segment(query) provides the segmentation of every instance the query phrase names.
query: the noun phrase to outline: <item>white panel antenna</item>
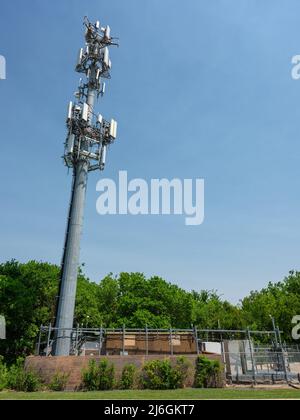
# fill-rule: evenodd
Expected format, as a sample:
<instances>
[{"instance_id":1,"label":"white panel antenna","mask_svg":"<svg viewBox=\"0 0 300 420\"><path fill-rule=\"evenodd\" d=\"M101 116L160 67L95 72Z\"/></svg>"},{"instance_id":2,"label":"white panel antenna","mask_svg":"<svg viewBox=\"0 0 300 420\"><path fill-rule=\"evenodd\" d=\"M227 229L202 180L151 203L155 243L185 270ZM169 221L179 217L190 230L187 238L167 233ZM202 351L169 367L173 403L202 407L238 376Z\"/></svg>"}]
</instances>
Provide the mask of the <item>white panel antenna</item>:
<instances>
[{"instance_id":1,"label":"white panel antenna","mask_svg":"<svg viewBox=\"0 0 300 420\"><path fill-rule=\"evenodd\" d=\"M77 60L76 67L79 67L81 65L83 56L83 49L82 47L79 51Z\"/></svg>"},{"instance_id":2,"label":"white panel antenna","mask_svg":"<svg viewBox=\"0 0 300 420\"><path fill-rule=\"evenodd\" d=\"M73 102L69 102L68 109L67 117L67 121L70 121L72 119L73 107Z\"/></svg>"},{"instance_id":3,"label":"white panel antenna","mask_svg":"<svg viewBox=\"0 0 300 420\"><path fill-rule=\"evenodd\" d=\"M110 40L111 38L111 31L110 26L107 26L105 29L105 36L106 40Z\"/></svg>"},{"instance_id":4,"label":"white panel antenna","mask_svg":"<svg viewBox=\"0 0 300 420\"><path fill-rule=\"evenodd\" d=\"M107 47L104 50L104 54L103 61L107 68L108 66L109 68L109 60L110 62L109 55L109 51Z\"/></svg>"},{"instance_id":5,"label":"white panel antenna","mask_svg":"<svg viewBox=\"0 0 300 420\"><path fill-rule=\"evenodd\" d=\"M107 147L106 145L105 145L104 144L101 151L100 166L103 167L106 163Z\"/></svg>"},{"instance_id":6,"label":"white panel antenna","mask_svg":"<svg viewBox=\"0 0 300 420\"><path fill-rule=\"evenodd\" d=\"M100 125L102 125L103 121L103 116L100 114L99 114L97 119L97 123Z\"/></svg>"},{"instance_id":7,"label":"white panel antenna","mask_svg":"<svg viewBox=\"0 0 300 420\"><path fill-rule=\"evenodd\" d=\"M81 118L83 118L81 119L87 122L88 121L89 113L89 107L87 103L84 103L83 105Z\"/></svg>"},{"instance_id":8,"label":"white panel antenna","mask_svg":"<svg viewBox=\"0 0 300 420\"><path fill-rule=\"evenodd\" d=\"M116 139L117 137L117 123L116 121L112 119L110 125L110 129L109 134L112 139Z\"/></svg>"}]
</instances>

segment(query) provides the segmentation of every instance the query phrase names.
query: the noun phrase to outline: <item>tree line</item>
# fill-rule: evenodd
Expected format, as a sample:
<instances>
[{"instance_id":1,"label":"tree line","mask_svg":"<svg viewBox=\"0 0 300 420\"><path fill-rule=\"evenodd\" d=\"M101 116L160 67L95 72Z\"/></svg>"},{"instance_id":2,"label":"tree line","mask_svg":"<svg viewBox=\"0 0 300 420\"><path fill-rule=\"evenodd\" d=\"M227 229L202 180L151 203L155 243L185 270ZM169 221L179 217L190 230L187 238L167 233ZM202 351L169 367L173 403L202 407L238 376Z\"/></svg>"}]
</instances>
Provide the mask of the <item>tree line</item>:
<instances>
[{"instance_id":1,"label":"tree line","mask_svg":"<svg viewBox=\"0 0 300 420\"><path fill-rule=\"evenodd\" d=\"M245 329L249 327L254 330L272 330L271 314L276 320L283 333L283 339L291 343L292 318L300 312L300 272L292 272L281 282L275 284L271 283L261 291L253 291L236 306L221 298L216 291L187 291L156 276L147 279L143 273L122 273L117 276L110 274L98 283L91 281L80 268L79 273L75 318L75 323L87 327L95 327L120 328L124 325L129 328L142 328L146 325L150 328L189 328L193 325L205 329ZM32 354L41 325L47 325L54 320L59 281L60 268L52 264L34 261L23 264L13 260L0 264L0 315L5 315L7 328L7 340L0 340L0 353L9 361L25 355Z\"/></svg>"}]
</instances>

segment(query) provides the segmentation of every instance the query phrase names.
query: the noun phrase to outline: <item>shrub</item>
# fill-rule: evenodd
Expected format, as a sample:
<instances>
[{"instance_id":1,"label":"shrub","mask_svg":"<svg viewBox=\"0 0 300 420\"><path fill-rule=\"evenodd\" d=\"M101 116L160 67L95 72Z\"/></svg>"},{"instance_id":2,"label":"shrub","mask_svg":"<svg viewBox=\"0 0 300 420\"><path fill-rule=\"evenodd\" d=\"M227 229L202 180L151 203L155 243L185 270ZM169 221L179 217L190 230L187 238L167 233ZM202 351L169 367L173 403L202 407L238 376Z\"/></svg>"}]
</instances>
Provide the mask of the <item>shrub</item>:
<instances>
[{"instance_id":1,"label":"shrub","mask_svg":"<svg viewBox=\"0 0 300 420\"><path fill-rule=\"evenodd\" d=\"M106 359L104 359L97 363L95 360L90 361L88 369L84 371L82 376L83 382L83 386L86 390L90 391L105 390L111 390L114 386L115 380L114 378L115 374L115 370L114 365L109 363Z\"/></svg>"},{"instance_id":2,"label":"shrub","mask_svg":"<svg viewBox=\"0 0 300 420\"><path fill-rule=\"evenodd\" d=\"M174 367L169 360L155 360L147 362L143 367L142 375L141 379L143 387L147 389L159 390L174 389L182 388L187 377L189 366L188 361L184 358L178 358Z\"/></svg>"},{"instance_id":3,"label":"shrub","mask_svg":"<svg viewBox=\"0 0 300 420\"><path fill-rule=\"evenodd\" d=\"M195 385L196 388L216 388L220 386L221 378L221 366L219 361L215 360L211 360L203 356L199 356L196 362Z\"/></svg>"},{"instance_id":4,"label":"shrub","mask_svg":"<svg viewBox=\"0 0 300 420\"><path fill-rule=\"evenodd\" d=\"M98 367L95 360L91 360L87 369L83 371L82 375L83 385L84 388L89 391L97 391L98 389Z\"/></svg>"},{"instance_id":5,"label":"shrub","mask_svg":"<svg viewBox=\"0 0 300 420\"><path fill-rule=\"evenodd\" d=\"M169 382L172 367L169 360L160 361L162 360L153 360L148 362L143 366L142 375L142 383L143 387L147 389L158 390L163 390L171 388Z\"/></svg>"},{"instance_id":6,"label":"shrub","mask_svg":"<svg viewBox=\"0 0 300 420\"><path fill-rule=\"evenodd\" d=\"M190 362L183 356L182 356L178 358L177 358L175 366L173 368L172 382L171 384L173 389L180 388L184 388L186 380L188 376L189 370L191 366Z\"/></svg>"},{"instance_id":7,"label":"shrub","mask_svg":"<svg viewBox=\"0 0 300 420\"><path fill-rule=\"evenodd\" d=\"M35 372L31 371L26 371L24 368L24 363L23 359L18 359L15 365L11 366L8 373L8 379L7 383L9 388L16 391L23 392L34 392L38 391L41 387L41 381L39 376Z\"/></svg>"},{"instance_id":8,"label":"shrub","mask_svg":"<svg viewBox=\"0 0 300 420\"><path fill-rule=\"evenodd\" d=\"M25 371L24 374L24 378L23 391L26 392L36 392L40 390L41 388L41 380L40 378L35 372L31 371Z\"/></svg>"},{"instance_id":9,"label":"shrub","mask_svg":"<svg viewBox=\"0 0 300 420\"><path fill-rule=\"evenodd\" d=\"M22 359L18 359L16 363L10 367L8 375L8 388L16 391L23 391L25 376L23 364L23 360Z\"/></svg>"},{"instance_id":10,"label":"shrub","mask_svg":"<svg viewBox=\"0 0 300 420\"><path fill-rule=\"evenodd\" d=\"M8 370L6 365L5 365L3 356L0 356L0 392L7 388L8 382Z\"/></svg>"},{"instance_id":11,"label":"shrub","mask_svg":"<svg viewBox=\"0 0 300 420\"><path fill-rule=\"evenodd\" d=\"M65 373L56 372L48 386L51 391L56 391L60 392L61 391L65 391L70 375L71 374Z\"/></svg>"},{"instance_id":12,"label":"shrub","mask_svg":"<svg viewBox=\"0 0 300 420\"><path fill-rule=\"evenodd\" d=\"M125 390L134 388L136 373L137 369L135 365L132 364L128 364L124 366L122 373L120 384L120 388Z\"/></svg>"},{"instance_id":13,"label":"shrub","mask_svg":"<svg viewBox=\"0 0 300 420\"><path fill-rule=\"evenodd\" d=\"M115 368L113 364L108 364L110 363L106 360L104 359L100 361L99 366L99 390L110 390L114 387L115 379Z\"/></svg>"}]
</instances>

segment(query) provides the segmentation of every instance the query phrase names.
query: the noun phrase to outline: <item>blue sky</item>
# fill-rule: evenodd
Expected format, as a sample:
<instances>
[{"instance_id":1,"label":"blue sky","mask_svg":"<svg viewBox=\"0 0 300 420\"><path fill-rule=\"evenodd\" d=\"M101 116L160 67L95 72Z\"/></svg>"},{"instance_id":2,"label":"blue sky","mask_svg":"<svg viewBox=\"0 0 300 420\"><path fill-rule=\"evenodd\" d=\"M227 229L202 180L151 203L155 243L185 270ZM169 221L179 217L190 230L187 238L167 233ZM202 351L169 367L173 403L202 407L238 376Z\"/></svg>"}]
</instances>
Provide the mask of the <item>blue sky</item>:
<instances>
[{"instance_id":1,"label":"blue sky","mask_svg":"<svg viewBox=\"0 0 300 420\"><path fill-rule=\"evenodd\" d=\"M127 170L130 178L205 178L206 218L202 227L186 227L183 218L176 216L116 216L100 217L96 212L96 184L101 174L90 175L81 258L86 265L86 272L96 282L110 272L140 271L150 275L157 274L187 289L215 289L235 303L251 290L261 288L271 281L279 281L292 269L300 269L300 82L291 78L291 57L300 53L299 1L262 0L166 0L54 1L20 0L2 3L0 19L0 53L7 59L7 80L0 82L0 116L1 138L0 171L0 261L14 258L24 261L34 259L60 263L71 179L60 158L63 152L66 106L76 88L79 75L73 72L77 51L83 43L83 15L110 25L114 34L120 37L121 47L112 51L113 71L106 95L97 108L108 118L115 117L120 125L119 139L110 152L105 177L117 178L118 170Z\"/></svg>"}]
</instances>

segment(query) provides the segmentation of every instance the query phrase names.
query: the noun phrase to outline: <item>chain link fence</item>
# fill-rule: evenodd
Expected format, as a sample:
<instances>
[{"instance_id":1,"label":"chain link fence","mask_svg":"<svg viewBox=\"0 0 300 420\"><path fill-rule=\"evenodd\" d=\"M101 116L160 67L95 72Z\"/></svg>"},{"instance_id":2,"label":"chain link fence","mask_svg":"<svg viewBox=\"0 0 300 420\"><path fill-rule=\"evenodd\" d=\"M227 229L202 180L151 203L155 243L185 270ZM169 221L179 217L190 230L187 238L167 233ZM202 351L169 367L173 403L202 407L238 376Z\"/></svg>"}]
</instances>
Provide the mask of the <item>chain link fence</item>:
<instances>
[{"instance_id":1,"label":"chain link fence","mask_svg":"<svg viewBox=\"0 0 300 420\"><path fill-rule=\"evenodd\" d=\"M272 331L226 330L205 330L196 328L190 329L151 329L147 327L143 329L129 329L124 326L122 329L90 328L77 327L71 331L71 356L94 356L164 355L187 355L198 354L219 356L223 363L226 377L228 383L247 384L273 384L282 382L291 383L300 383L300 348L296 345L287 345L282 342L279 328ZM69 335L69 331L59 331L51 326L43 327L42 325L36 349L36 355L48 356L52 354L57 339Z\"/></svg>"}]
</instances>

